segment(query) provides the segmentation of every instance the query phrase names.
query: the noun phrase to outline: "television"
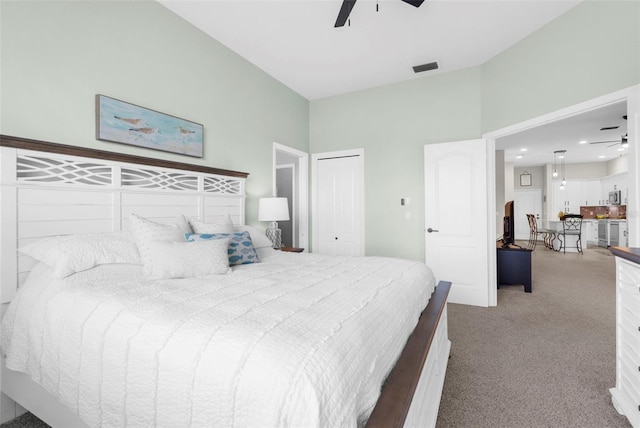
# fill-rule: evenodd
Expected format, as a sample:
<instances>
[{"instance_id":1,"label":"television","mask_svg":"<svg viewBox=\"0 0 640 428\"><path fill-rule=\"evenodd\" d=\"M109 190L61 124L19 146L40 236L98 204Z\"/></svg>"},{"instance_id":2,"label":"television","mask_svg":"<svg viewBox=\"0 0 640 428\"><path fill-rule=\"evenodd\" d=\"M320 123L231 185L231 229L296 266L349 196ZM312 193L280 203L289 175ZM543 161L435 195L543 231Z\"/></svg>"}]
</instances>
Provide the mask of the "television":
<instances>
[{"instance_id":1,"label":"television","mask_svg":"<svg viewBox=\"0 0 640 428\"><path fill-rule=\"evenodd\" d=\"M503 222L503 234L502 239L503 245L510 245L515 243L515 235L514 212L514 201L508 201L505 205L505 212Z\"/></svg>"}]
</instances>

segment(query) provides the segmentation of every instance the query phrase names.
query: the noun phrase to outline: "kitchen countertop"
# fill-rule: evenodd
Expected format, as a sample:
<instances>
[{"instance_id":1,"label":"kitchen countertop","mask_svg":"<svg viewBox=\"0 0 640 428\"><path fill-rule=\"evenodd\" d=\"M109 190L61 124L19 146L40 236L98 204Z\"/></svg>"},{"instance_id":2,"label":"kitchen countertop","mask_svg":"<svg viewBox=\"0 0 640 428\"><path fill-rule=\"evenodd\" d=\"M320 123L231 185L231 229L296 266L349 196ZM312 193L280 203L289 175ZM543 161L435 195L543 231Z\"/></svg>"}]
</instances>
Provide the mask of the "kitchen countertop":
<instances>
[{"instance_id":1,"label":"kitchen countertop","mask_svg":"<svg viewBox=\"0 0 640 428\"><path fill-rule=\"evenodd\" d=\"M591 218L583 218L583 222L590 221L598 221L603 220L612 221L623 222L627 222L626 218L622 219L612 218L601 219ZM562 221L556 218L557 219L552 219L550 220L544 219L538 221L553 223L561 223Z\"/></svg>"}]
</instances>

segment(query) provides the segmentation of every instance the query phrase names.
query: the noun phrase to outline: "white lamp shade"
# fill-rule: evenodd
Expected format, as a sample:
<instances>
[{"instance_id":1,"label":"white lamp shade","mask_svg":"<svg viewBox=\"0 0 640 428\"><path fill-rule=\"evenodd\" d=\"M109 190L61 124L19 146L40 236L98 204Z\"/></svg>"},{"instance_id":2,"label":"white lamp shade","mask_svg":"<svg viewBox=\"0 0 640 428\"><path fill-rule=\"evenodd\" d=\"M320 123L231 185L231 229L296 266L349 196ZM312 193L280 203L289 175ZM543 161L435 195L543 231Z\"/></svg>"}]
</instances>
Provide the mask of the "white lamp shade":
<instances>
[{"instance_id":1,"label":"white lamp shade","mask_svg":"<svg viewBox=\"0 0 640 428\"><path fill-rule=\"evenodd\" d=\"M269 198L261 198L259 201L258 220L261 221L271 221L269 222L285 221L290 219L289 214L287 198L285 197L273 197Z\"/></svg>"}]
</instances>

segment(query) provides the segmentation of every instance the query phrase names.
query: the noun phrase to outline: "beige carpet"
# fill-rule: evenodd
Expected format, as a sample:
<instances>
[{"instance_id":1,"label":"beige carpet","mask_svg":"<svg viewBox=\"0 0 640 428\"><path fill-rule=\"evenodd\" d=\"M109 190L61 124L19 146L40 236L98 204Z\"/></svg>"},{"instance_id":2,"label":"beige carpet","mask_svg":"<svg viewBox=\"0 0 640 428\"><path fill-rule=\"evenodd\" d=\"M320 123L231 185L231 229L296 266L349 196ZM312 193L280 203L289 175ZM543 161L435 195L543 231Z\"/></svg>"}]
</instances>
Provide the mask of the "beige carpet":
<instances>
[{"instance_id":1,"label":"beige carpet","mask_svg":"<svg viewBox=\"0 0 640 428\"><path fill-rule=\"evenodd\" d=\"M437 427L630 427L628 421L614 410L608 389L615 386L615 259L608 250L599 248L587 249L584 255L556 253L538 245L532 260L533 277L532 294L525 293L522 286L509 286L498 289L498 307L486 308L449 304L449 335L452 347L438 419Z\"/></svg>"}]
</instances>

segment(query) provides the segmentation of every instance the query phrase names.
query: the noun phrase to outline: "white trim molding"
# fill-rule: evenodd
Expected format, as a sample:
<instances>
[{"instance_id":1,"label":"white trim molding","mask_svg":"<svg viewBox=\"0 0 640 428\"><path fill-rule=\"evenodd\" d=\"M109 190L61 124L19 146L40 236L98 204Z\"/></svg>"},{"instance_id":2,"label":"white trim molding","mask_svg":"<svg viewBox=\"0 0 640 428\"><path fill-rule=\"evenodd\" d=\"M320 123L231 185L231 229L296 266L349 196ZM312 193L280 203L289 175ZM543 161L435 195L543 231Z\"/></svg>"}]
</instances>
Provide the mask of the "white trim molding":
<instances>
[{"instance_id":1,"label":"white trim molding","mask_svg":"<svg viewBox=\"0 0 640 428\"><path fill-rule=\"evenodd\" d=\"M274 142L273 141L272 158L272 166L273 194L275 197L276 189L276 176L275 172L277 165L276 155L279 152L298 158L298 182L296 187L298 190L298 199L297 203L298 207L297 219L298 235L298 246L302 248L309 248L309 154L294 148Z\"/></svg>"}]
</instances>

